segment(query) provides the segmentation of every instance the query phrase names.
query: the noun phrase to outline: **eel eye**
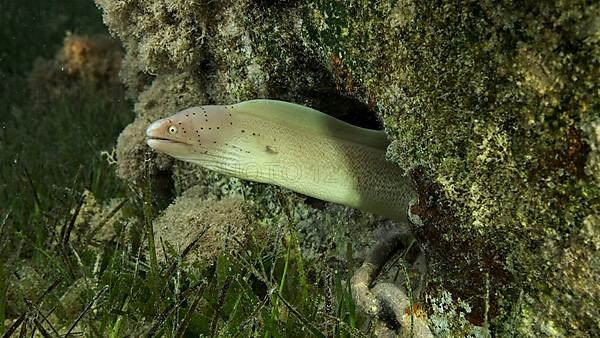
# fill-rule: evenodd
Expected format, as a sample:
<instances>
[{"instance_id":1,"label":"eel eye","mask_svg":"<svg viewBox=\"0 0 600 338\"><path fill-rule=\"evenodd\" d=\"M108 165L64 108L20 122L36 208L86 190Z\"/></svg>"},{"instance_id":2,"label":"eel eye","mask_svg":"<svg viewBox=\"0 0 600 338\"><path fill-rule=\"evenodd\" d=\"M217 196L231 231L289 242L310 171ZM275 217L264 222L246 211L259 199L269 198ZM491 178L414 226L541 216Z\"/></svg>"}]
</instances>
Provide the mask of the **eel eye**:
<instances>
[{"instance_id":1,"label":"eel eye","mask_svg":"<svg viewBox=\"0 0 600 338\"><path fill-rule=\"evenodd\" d=\"M168 130L169 134L173 135L177 133L178 130L176 126L172 125L168 128Z\"/></svg>"}]
</instances>

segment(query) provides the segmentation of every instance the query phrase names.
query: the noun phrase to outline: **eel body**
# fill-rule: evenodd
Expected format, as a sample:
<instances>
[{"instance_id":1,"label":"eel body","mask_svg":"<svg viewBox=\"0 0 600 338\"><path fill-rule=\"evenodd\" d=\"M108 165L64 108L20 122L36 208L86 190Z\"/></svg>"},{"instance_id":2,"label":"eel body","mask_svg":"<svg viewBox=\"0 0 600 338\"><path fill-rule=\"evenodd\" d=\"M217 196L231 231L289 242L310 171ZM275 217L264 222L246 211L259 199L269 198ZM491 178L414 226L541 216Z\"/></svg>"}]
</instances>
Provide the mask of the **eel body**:
<instances>
[{"instance_id":1,"label":"eel body","mask_svg":"<svg viewBox=\"0 0 600 338\"><path fill-rule=\"evenodd\" d=\"M412 181L398 166L384 159L388 141L384 132L357 127L305 106L274 100L251 100L232 105L212 105L189 108L153 123L146 130L147 144L152 148L178 159L195 163L212 170L247 180L277 185L316 198L342 204L384 216L397 221L406 221L409 203L414 202L416 194Z\"/></svg>"}]
</instances>

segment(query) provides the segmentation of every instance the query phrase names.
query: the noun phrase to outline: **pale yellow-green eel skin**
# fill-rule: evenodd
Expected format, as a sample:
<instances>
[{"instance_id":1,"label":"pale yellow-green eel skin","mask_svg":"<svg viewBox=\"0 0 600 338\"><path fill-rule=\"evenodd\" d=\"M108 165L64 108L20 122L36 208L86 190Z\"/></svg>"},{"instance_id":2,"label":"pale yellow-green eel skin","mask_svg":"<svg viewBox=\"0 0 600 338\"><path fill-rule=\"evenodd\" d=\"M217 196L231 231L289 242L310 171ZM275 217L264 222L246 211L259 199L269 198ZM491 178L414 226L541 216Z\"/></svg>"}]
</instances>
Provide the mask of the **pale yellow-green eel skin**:
<instances>
[{"instance_id":1,"label":"pale yellow-green eel skin","mask_svg":"<svg viewBox=\"0 0 600 338\"><path fill-rule=\"evenodd\" d=\"M262 99L242 102L232 105L212 105L189 108L153 123L146 130L148 146L178 159L198 164L206 168L243 179L277 185L312 197L345 205L384 216L397 221L406 221L409 204L416 201L416 193L412 180L395 164L385 160L386 147L389 143L384 132L357 127L305 106L281 101Z\"/></svg>"}]
</instances>

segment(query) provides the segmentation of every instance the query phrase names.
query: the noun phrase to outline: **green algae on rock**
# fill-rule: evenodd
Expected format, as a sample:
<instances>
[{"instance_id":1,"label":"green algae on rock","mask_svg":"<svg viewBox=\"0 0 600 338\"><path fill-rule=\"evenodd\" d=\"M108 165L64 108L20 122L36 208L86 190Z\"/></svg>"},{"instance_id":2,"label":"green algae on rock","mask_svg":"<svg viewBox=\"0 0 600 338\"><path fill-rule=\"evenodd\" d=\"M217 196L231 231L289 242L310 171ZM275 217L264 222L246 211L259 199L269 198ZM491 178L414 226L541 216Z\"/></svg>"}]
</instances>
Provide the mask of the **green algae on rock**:
<instances>
[{"instance_id":1,"label":"green algae on rock","mask_svg":"<svg viewBox=\"0 0 600 338\"><path fill-rule=\"evenodd\" d=\"M566 240L582 227L585 218L599 208L599 189L582 170L590 148L582 135L588 116L598 116L599 44L598 5L590 2L539 4L528 4L527 9L508 3L434 4L430 2L394 1L371 6L365 1L352 1L346 4L318 0L310 6L311 24L307 25L306 37L322 55L337 55L364 101L371 101L384 118L386 129L395 140L389 152L390 158L409 169L418 168L423 198L438 196L435 208L423 204L421 211L424 224L415 228L417 237L428 253L433 274L432 293L440 295L445 288L472 305L472 311L466 317L477 324L496 318L496 330L514 330L532 336L541 327L531 327L525 322L502 325L523 311L551 324L563 334L598 330L598 311L580 312L593 305L581 293L563 288L564 283L573 287L583 281L597 286L597 279L590 274L573 274L559 279L547 278L554 268L568 268L550 257L565 257L567 248L580 246L577 241ZM577 251L584 257L593 257L595 248ZM565 296L553 304L546 292ZM520 291L534 296L518 304ZM494 286L494 293L486 293L486 282ZM592 272L599 269L597 262L590 262ZM596 286L584 293L600 294ZM550 307L557 311L535 311ZM390 20L398 15L406 20Z\"/></svg>"},{"instance_id":2,"label":"green algae on rock","mask_svg":"<svg viewBox=\"0 0 600 338\"><path fill-rule=\"evenodd\" d=\"M157 255L160 259L164 259L168 256L178 255L197 238L196 242L184 259L189 262L198 261L213 263L223 249L227 252L244 249L240 247L250 236L255 234L253 222L248 211L248 207L241 198L234 198L219 200L204 200L201 187L194 187L186 191L157 218L154 222ZM164 248L169 252L163 252Z\"/></svg>"},{"instance_id":3,"label":"green algae on rock","mask_svg":"<svg viewBox=\"0 0 600 338\"><path fill-rule=\"evenodd\" d=\"M589 122L583 124L582 128L585 134L590 147L590 152L587 161L585 169L587 174L595 179L597 185L600 185L600 118L596 116L596 119Z\"/></svg>"}]
</instances>

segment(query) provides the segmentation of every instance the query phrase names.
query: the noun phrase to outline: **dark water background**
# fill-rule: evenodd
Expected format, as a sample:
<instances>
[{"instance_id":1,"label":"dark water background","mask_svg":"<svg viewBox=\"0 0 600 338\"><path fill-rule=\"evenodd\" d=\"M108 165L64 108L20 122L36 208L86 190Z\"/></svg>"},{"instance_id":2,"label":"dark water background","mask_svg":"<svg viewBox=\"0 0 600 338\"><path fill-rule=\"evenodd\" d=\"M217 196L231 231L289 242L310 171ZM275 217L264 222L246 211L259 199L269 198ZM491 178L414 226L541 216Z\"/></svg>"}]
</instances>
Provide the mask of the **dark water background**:
<instances>
[{"instance_id":1,"label":"dark water background","mask_svg":"<svg viewBox=\"0 0 600 338\"><path fill-rule=\"evenodd\" d=\"M36 300L56 277L47 274L36 267L50 266L47 261L56 258L57 235L72 216L72 211L86 189L100 199L119 196L123 189L102 152L111 150L120 131L132 118L131 103L125 99L123 87L117 83L105 83L83 79L78 74L67 74L56 59L68 34L85 37L108 35L99 10L92 1L69 0L47 1L19 0L2 0L0 4L0 336L27 308L23 299ZM28 262L48 283L16 292L9 280L16 278L33 283L33 279L23 275L24 262Z\"/></svg>"},{"instance_id":2,"label":"dark water background","mask_svg":"<svg viewBox=\"0 0 600 338\"><path fill-rule=\"evenodd\" d=\"M61 74L61 64L53 64L67 34L90 36L108 33L102 22L100 10L90 1L24 1L10 0L0 2L0 190L0 211L11 214L17 228L25 227L31 231L36 231L30 221L39 213L48 213L61 206L61 198L65 208L68 204L66 194L86 188L94 189L93 175L109 175L108 171L102 174L100 150L111 150L118 133L131 117L128 111L131 104L125 101L121 86L107 86Z\"/></svg>"}]
</instances>

